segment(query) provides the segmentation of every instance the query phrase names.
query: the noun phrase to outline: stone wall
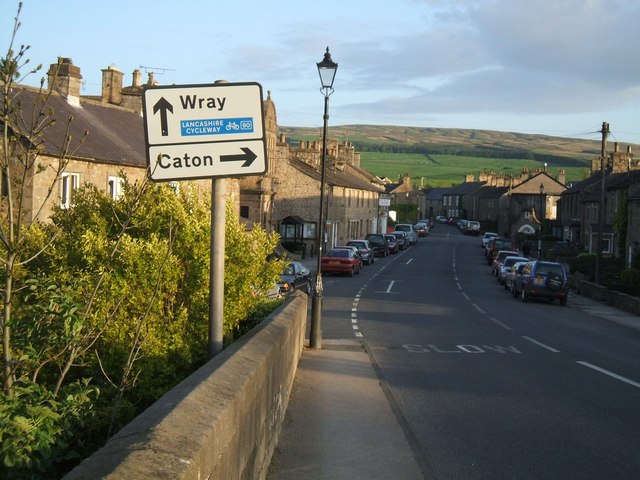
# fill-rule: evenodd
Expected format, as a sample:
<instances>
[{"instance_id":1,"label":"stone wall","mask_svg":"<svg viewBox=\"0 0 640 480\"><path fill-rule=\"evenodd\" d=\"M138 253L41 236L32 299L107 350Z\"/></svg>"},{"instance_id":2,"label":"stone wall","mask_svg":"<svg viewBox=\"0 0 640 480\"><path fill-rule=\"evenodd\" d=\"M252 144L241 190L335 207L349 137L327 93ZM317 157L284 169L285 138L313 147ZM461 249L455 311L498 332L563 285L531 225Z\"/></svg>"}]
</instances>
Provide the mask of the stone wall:
<instances>
[{"instance_id":1,"label":"stone wall","mask_svg":"<svg viewBox=\"0 0 640 480\"><path fill-rule=\"evenodd\" d=\"M609 305L624 311L640 315L640 298L623 293L608 289L607 287L580 279L575 279L575 286L576 292L580 295L604 302Z\"/></svg>"},{"instance_id":2,"label":"stone wall","mask_svg":"<svg viewBox=\"0 0 640 480\"><path fill-rule=\"evenodd\" d=\"M307 313L307 294L297 293L257 327L225 350L161 398L108 441L106 445L65 476L64 480L93 480L97 478L112 480L196 480L265 479L281 429L298 363L303 350Z\"/></svg>"}]
</instances>

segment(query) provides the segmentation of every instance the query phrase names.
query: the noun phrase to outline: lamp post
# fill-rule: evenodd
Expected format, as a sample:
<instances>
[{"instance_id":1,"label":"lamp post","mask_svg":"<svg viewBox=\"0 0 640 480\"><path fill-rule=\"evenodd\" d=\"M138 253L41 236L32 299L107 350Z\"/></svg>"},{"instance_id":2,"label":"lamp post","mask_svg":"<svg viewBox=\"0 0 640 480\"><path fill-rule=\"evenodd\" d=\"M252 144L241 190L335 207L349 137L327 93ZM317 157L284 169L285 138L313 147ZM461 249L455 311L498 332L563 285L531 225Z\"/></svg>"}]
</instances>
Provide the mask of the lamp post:
<instances>
[{"instance_id":1,"label":"lamp post","mask_svg":"<svg viewBox=\"0 0 640 480\"><path fill-rule=\"evenodd\" d=\"M546 202L544 198L544 186L542 182L539 187L540 197L541 209L541 213L539 229L538 242L538 259L541 259L542 253L542 225L546 215Z\"/></svg>"},{"instance_id":2,"label":"lamp post","mask_svg":"<svg viewBox=\"0 0 640 480\"><path fill-rule=\"evenodd\" d=\"M317 238L317 244L318 248L317 257L316 284L312 300L311 318L310 327L310 347L316 349L322 349L322 332L321 328L322 306L323 290L321 268L321 259L323 255L323 243L326 225L325 202L326 164L327 142L328 109L329 97L333 92L333 84L338 64L332 61L329 51L329 47L327 47L323 60L317 63L317 67L321 83L321 92L324 96L323 135L323 143L321 163L320 205Z\"/></svg>"}]
</instances>

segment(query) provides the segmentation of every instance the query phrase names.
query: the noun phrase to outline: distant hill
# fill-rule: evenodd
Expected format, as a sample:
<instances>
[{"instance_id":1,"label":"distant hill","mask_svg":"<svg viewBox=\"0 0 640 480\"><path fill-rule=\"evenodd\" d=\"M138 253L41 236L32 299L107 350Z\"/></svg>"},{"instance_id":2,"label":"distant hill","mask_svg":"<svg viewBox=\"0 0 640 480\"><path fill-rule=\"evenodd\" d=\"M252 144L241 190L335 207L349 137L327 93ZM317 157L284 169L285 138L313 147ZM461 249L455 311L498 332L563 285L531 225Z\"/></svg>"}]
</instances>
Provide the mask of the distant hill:
<instances>
[{"instance_id":1,"label":"distant hill","mask_svg":"<svg viewBox=\"0 0 640 480\"><path fill-rule=\"evenodd\" d=\"M344 126L330 126L329 131L329 138L351 141L359 152L375 151L385 151L397 153L455 154L491 158L529 158L541 160L547 158L561 157L564 163L571 158L581 164L590 164L591 160L600 155L600 142L596 140L587 140L543 135L480 130L365 125L348 125ZM287 136L288 141L315 139L321 138L322 128L292 127L279 127ZM640 152L640 146L632 144L632 151ZM613 150L610 143L608 150ZM627 148L625 143L620 148Z\"/></svg>"},{"instance_id":2,"label":"distant hill","mask_svg":"<svg viewBox=\"0 0 640 480\"><path fill-rule=\"evenodd\" d=\"M414 182L420 185L425 177L431 186L456 184L464 181L464 172L476 174L483 169L511 175L516 174L523 168L533 169L548 165L554 173L560 168L565 169L569 181L581 180L588 175L592 160L600 157L600 140L588 140L532 134L483 130L364 125L329 126L329 138L351 142L362 155L362 165L374 174L395 179L404 172L409 172ZM322 128L294 127L280 127L280 131L286 134L288 144L295 144L302 140L316 140L322 137ZM640 152L640 145L621 143L619 148L624 151L630 145L633 152ZM607 152L613 151L613 145L609 142Z\"/></svg>"}]
</instances>

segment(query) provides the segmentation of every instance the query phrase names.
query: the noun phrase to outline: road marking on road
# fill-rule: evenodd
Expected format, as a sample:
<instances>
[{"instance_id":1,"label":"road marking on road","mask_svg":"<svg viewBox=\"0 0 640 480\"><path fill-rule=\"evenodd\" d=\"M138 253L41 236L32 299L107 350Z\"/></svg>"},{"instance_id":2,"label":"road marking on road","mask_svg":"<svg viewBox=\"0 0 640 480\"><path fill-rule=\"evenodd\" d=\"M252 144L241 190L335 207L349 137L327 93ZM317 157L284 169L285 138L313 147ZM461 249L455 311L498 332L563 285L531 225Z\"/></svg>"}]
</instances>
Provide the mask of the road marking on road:
<instances>
[{"instance_id":1,"label":"road marking on road","mask_svg":"<svg viewBox=\"0 0 640 480\"><path fill-rule=\"evenodd\" d=\"M391 280L387 289L386 293L390 293L395 282L395 280Z\"/></svg>"},{"instance_id":2,"label":"road marking on road","mask_svg":"<svg viewBox=\"0 0 640 480\"><path fill-rule=\"evenodd\" d=\"M521 337L531 342L554 353L561 353L561 351L549 346L542 343L530 337L526 336Z\"/></svg>"},{"instance_id":3,"label":"road marking on road","mask_svg":"<svg viewBox=\"0 0 640 480\"><path fill-rule=\"evenodd\" d=\"M634 381L610 371L587 362L583 361L577 361L577 363L602 373L616 379L640 389L640 383Z\"/></svg>"},{"instance_id":4,"label":"road marking on road","mask_svg":"<svg viewBox=\"0 0 640 480\"><path fill-rule=\"evenodd\" d=\"M482 314L486 314L487 312L477 305L478 304L472 303L472 305L476 310Z\"/></svg>"},{"instance_id":5,"label":"road marking on road","mask_svg":"<svg viewBox=\"0 0 640 480\"><path fill-rule=\"evenodd\" d=\"M492 316L489 315L489 319L503 328L507 330L513 330L513 329L496 318Z\"/></svg>"},{"instance_id":6,"label":"road marking on road","mask_svg":"<svg viewBox=\"0 0 640 480\"><path fill-rule=\"evenodd\" d=\"M413 258L409 258L411 259L407 260L405 264L407 265L411 263L413 260Z\"/></svg>"}]
</instances>

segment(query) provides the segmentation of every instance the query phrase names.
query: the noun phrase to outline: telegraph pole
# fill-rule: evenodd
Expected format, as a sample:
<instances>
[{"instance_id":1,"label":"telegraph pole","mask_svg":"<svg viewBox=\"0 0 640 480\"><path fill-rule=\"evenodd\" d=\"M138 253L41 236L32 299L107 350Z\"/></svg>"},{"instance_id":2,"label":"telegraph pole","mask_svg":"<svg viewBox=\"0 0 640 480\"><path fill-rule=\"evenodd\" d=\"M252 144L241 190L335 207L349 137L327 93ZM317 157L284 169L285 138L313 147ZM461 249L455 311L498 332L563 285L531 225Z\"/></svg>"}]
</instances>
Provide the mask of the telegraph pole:
<instances>
[{"instance_id":1,"label":"telegraph pole","mask_svg":"<svg viewBox=\"0 0 640 480\"><path fill-rule=\"evenodd\" d=\"M609 125L607 122L603 122L601 132L602 136L601 143L600 166L601 183L600 188L600 197L598 211L598 230L595 272L595 283L600 284L602 253L604 243L603 241L605 217L606 185L606 153L607 137L609 133Z\"/></svg>"}]
</instances>

